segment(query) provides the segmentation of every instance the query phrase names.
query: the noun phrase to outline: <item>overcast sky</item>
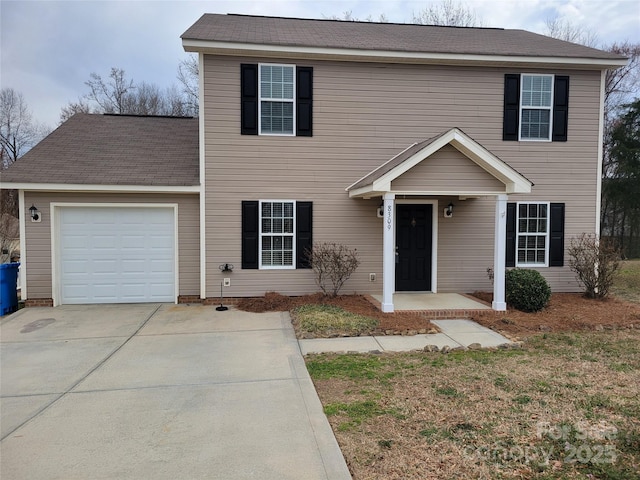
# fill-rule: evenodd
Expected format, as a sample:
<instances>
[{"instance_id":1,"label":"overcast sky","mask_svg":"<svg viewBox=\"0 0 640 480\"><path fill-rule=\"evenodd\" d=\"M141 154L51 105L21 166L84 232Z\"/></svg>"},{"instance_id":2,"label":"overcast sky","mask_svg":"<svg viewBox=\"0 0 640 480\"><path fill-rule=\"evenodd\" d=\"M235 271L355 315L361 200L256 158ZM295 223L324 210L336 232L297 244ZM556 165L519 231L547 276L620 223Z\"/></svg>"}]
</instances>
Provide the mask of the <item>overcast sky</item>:
<instances>
[{"instance_id":1,"label":"overcast sky","mask_svg":"<svg viewBox=\"0 0 640 480\"><path fill-rule=\"evenodd\" d=\"M57 127L61 107L88 91L85 83L92 71L107 77L111 67L123 68L129 78L137 82L144 81L166 87L176 82L176 72L179 62L186 57L181 45L180 35L204 13L231 13L310 18L324 18L350 11L354 17L364 19L370 15L376 20L383 13L390 22L410 22L413 13L422 10L432 0L266 0L164 1L12 1L2 0L0 4L0 20L1 44L0 83L2 88L11 87L23 94L35 119L53 127ZM627 40L640 44L640 0L467 0L467 4L481 17L485 27L520 28L545 34L545 20L558 16L596 32L601 44Z\"/></svg>"}]
</instances>

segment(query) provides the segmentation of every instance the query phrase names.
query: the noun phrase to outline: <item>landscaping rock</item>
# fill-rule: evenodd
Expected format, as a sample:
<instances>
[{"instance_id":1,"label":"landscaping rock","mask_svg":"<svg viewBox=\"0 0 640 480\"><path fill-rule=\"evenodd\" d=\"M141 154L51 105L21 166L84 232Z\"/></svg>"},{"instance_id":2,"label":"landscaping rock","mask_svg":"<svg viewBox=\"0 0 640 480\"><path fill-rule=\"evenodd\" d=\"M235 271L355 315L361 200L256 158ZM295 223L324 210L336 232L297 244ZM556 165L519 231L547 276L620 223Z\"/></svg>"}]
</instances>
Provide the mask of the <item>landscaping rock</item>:
<instances>
[{"instance_id":1,"label":"landscaping rock","mask_svg":"<svg viewBox=\"0 0 640 480\"><path fill-rule=\"evenodd\" d=\"M418 334L425 334L427 333L427 329L420 329L419 331L418 329Z\"/></svg>"},{"instance_id":2,"label":"landscaping rock","mask_svg":"<svg viewBox=\"0 0 640 480\"><path fill-rule=\"evenodd\" d=\"M437 352L439 351L439 347L436 345L426 345L423 350L425 352Z\"/></svg>"},{"instance_id":3,"label":"landscaping rock","mask_svg":"<svg viewBox=\"0 0 640 480\"><path fill-rule=\"evenodd\" d=\"M470 350L478 350L482 348L481 344L476 342L472 343L467 347Z\"/></svg>"},{"instance_id":4,"label":"landscaping rock","mask_svg":"<svg viewBox=\"0 0 640 480\"><path fill-rule=\"evenodd\" d=\"M440 351L441 353L446 354L450 352L451 351L451 347L447 345L446 345L442 347Z\"/></svg>"},{"instance_id":5,"label":"landscaping rock","mask_svg":"<svg viewBox=\"0 0 640 480\"><path fill-rule=\"evenodd\" d=\"M419 333L415 330L409 330L407 334L411 336L417 335Z\"/></svg>"}]
</instances>

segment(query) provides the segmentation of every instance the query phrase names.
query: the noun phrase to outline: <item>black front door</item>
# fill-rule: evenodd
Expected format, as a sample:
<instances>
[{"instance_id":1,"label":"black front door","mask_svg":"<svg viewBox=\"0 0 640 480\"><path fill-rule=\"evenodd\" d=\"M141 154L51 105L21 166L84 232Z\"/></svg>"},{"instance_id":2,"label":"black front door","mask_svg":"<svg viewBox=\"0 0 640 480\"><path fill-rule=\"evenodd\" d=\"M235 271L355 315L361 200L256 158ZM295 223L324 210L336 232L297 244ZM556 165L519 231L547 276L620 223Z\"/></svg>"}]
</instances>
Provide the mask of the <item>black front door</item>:
<instances>
[{"instance_id":1,"label":"black front door","mask_svg":"<svg viewBox=\"0 0 640 480\"><path fill-rule=\"evenodd\" d=\"M397 204L396 218L396 291L431 291L432 239L432 204L415 204L411 205Z\"/></svg>"}]
</instances>

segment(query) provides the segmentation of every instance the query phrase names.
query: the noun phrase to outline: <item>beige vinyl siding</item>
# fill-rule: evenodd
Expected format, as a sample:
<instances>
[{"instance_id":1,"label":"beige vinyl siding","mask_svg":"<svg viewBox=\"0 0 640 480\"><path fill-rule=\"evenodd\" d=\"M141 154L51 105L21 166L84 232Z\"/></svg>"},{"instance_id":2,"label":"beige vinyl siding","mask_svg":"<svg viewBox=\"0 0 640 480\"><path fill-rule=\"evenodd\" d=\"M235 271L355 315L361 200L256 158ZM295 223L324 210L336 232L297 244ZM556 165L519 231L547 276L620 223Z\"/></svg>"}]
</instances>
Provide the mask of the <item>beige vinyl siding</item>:
<instances>
[{"instance_id":1,"label":"beige vinyl siding","mask_svg":"<svg viewBox=\"0 0 640 480\"><path fill-rule=\"evenodd\" d=\"M595 231L596 186L600 71L575 71L416 65L403 65L283 60L270 61L314 67L313 106L313 137L240 136L240 63L260 63L260 58L241 58L204 55L206 183L207 296L217 296L222 277L217 266L228 262L235 264L231 287L224 292L229 296L259 295L270 290L292 295L318 291L311 270L241 270L241 200L284 199L314 201L314 241L337 241L358 249L361 265L345 286L344 292L380 293L382 288L382 221L374 215L380 199L350 199L344 189L410 145L457 127L536 184L530 195L510 196L510 200L566 202L566 245L573 234ZM453 219L443 219L441 207L437 212L439 224L438 279L439 291L468 291L491 288L485 269L493 263L494 197L462 201L452 199L456 207ZM569 138L567 142L502 142L504 73L551 73L570 76ZM566 267L541 269L555 290L576 290L574 275ZM368 273L377 273L377 282L368 282ZM451 199L439 198L439 206L448 204ZM411 182L409 173L398 182Z\"/></svg>"},{"instance_id":2,"label":"beige vinyl siding","mask_svg":"<svg viewBox=\"0 0 640 480\"><path fill-rule=\"evenodd\" d=\"M391 187L393 191L466 191L494 193L504 191L504 184L491 175L471 160L466 157L451 145L446 145L416 166L393 181Z\"/></svg>"},{"instance_id":3,"label":"beige vinyl siding","mask_svg":"<svg viewBox=\"0 0 640 480\"><path fill-rule=\"evenodd\" d=\"M35 204L42 215L41 223L26 222L27 274L27 293L29 299L52 298L51 232L50 203L115 203L173 203L178 204L179 295L199 295L199 252L200 248L199 225L199 201L197 195L153 194L120 194L25 192L25 205Z\"/></svg>"}]
</instances>

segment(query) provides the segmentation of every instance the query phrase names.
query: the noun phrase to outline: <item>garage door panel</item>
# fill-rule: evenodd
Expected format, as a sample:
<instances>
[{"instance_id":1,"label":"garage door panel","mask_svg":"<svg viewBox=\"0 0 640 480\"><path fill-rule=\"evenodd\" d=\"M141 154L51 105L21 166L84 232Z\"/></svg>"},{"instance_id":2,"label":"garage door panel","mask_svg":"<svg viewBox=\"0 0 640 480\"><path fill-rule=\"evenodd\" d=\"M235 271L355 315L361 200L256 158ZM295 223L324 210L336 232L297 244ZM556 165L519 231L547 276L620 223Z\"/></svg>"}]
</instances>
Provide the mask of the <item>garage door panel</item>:
<instances>
[{"instance_id":1,"label":"garage door panel","mask_svg":"<svg viewBox=\"0 0 640 480\"><path fill-rule=\"evenodd\" d=\"M60 261L61 303L126 303L156 301L175 302L175 228L173 208L139 207L60 207Z\"/></svg>"}]
</instances>

